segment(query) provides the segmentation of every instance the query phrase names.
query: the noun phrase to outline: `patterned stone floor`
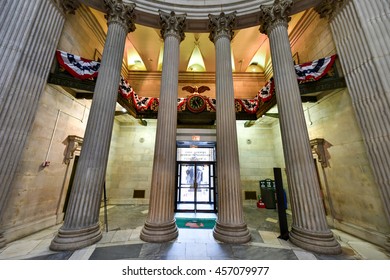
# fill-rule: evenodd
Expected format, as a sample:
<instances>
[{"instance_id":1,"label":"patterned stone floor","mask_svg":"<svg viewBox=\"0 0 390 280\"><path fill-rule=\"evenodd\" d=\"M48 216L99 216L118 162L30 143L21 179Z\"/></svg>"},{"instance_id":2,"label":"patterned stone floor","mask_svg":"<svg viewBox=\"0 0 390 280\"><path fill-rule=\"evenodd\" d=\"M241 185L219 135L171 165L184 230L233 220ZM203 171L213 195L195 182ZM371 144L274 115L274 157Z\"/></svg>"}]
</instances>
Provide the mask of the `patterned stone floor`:
<instances>
[{"instance_id":1,"label":"patterned stone floor","mask_svg":"<svg viewBox=\"0 0 390 280\"><path fill-rule=\"evenodd\" d=\"M337 230L333 231L342 248L342 255L321 255L310 252L297 247L290 242L279 238L278 212L273 209L259 209L254 206L244 206L245 219L252 236L252 241L242 245L237 245L221 243L215 240L210 229L179 229L179 235L177 239L171 242L163 243L145 243L138 237L147 215L147 206L133 205L118 206L112 205L107 208L107 224L102 225L103 237L99 242L91 246L75 251L55 252L50 250L49 246L60 225L49 228L27 237L10 243L4 248L0 249L0 259L7 260L107 260L129 260L133 259L144 260L267 260L389 260L389 256L383 249ZM104 208L101 212L101 221L104 222ZM291 224L291 216L287 215L288 226Z\"/></svg>"}]
</instances>

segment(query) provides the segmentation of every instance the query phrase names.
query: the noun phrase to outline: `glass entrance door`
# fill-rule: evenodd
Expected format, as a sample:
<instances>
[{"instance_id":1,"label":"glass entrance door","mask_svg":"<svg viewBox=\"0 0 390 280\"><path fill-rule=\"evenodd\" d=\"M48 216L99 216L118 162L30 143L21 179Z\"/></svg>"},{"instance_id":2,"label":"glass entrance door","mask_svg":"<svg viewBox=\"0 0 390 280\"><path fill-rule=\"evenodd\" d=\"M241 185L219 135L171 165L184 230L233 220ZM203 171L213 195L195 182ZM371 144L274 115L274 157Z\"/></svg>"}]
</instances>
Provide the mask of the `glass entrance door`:
<instances>
[{"instance_id":1,"label":"glass entrance door","mask_svg":"<svg viewBox=\"0 0 390 280\"><path fill-rule=\"evenodd\" d=\"M176 212L216 212L215 195L215 167L214 163L208 163L204 162L198 163L178 162L177 192L176 199Z\"/></svg>"}]
</instances>

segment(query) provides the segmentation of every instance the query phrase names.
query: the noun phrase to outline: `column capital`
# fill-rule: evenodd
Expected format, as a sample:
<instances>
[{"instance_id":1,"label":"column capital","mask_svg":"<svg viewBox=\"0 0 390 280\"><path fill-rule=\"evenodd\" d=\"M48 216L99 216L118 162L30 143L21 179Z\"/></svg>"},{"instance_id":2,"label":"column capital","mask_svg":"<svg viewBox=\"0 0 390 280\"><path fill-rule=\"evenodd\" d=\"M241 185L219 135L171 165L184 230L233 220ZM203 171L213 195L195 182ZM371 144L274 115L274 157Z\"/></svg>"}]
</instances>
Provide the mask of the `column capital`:
<instances>
[{"instance_id":1,"label":"column capital","mask_svg":"<svg viewBox=\"0 0 390 280\"><path fill-rule=\"evenodd\" d=\"M268 34L275 26L280 25L285 25L286 29L290 20L289 14L291 10L293 4L293 0L275 0L274 4L268 5L260 5L260 23L261 25L259 29L261 33Z\"/></svg>"},{"instance_id":2,"label":"column capital","mask_svg":"<svg viewBox=\"0 0 390 280\"><path fill-rule=\"evenodd\" d=\"M208 26L211 31L209 37L210 40L215 43L217 37L222 36L228 36L230 41L233 38L234 34L233 29L236 17L236 12L233 12L229 14L225 14L224 12L221 12L220 15L214 15L210 14L208 15L209 19L209 26Z\"/></svg>"},{"instance_id":3,"label":"column capital","mask_svg":"<svg viewBox=\"0 0 390 280\"><path fill-rule=\"evenodd\" d=\"M75 10L79 8L80 6L79 0L52 0L59 9L65 14L75 14Z\"/></svg>"},{"instance_id":4,"label":"column capital","mask_svg":"<svg viewBox=\"0 0 390 280\"><path fill-rule=\"evenodd\" d=\"M135 5L136 4L132 3L125 4L121 1L123 0L104 0L106 6L107 12L105 16L106 20L107 18L108 25L113 22L117 23L123 26L126 31L129 32L133 32L136 28L134 23L135 15L134 11Z\"/></svg>"},{"instance_id":5,"label":"column capital","mask_svg":"<svg viewBox=\"0 0 390 280\"><path fill-rule=\"evenodd\" d=\"M328 18L328 20L332 20L333 18L348 1L349 0L323 0L319 5L315 7L315 11L319 14L321 18Z\"/></svg>"},{"instance_id":6,"label":"column capital","mask_svg":"<svg viewBox=\"0 0 390 280\"><path fill-rule=\"evenodd\" d=\"M186 22L185 23L186 18L186 14L178 15L176 15L174 11L167 13L161 10L159 10L160 20L161 31L160 32L162 38L164 38L169 35L172 35L177 37L180 41L184 40L185 37L184 30Z\"/></svg>"}]
</instances>

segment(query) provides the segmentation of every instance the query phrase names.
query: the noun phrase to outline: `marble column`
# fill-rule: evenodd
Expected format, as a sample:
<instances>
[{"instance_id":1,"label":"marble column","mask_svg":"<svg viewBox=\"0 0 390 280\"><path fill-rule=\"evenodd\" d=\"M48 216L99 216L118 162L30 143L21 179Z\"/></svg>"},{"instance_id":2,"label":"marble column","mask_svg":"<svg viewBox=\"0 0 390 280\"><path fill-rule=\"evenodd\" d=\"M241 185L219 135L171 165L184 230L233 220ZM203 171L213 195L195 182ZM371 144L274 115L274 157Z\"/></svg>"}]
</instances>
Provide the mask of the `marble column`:
<instances>
[{"instance_id":1,"label":"marble column","mask_svg":"<svg viewBox=\"0 0 390 280\"><path fill-rule=\"evenodd\" d=\"M176 141L177 119L178 74L179 70L179 47L180 43L184 38L184 28L186 15L175 15L175 12L167 13L159 10L160 15L161 35L164 40L163 64L159 102L156 137L155 146L149 210L148 216L140 235L141 239L148 242L166 242L175 239L178 235L178 231L174 217L174 204L176 180Z\"/></svg>"},{"instance_id":2,"label":"marble column","mask_svg":"<svg viewBox=\"0 0 390 280\"><path fill-rule=\"evenodd\" d=\"M81 153L75 175L67 211L65 217L64 223L50 245L51 250L74 250L88 246L100 240L102 236L99 220L99 211L105 177L113 125L124 50L127 33L136 30L133 21L134 15L133 11L135 4L123 4L121 0L105 0L107 11L108 30L98 77L96 84Z\"/></svg>"},{"instance_id":3,"label":"marble column","mask_svg":"<svg viewBox=\"0 0 390 280\"><path fill-rule=\"evenodd\" d=\"M364 0L325 0L315 9L323 17L328 17L337 49L343 69L354 109L360 126L370 162L381 196L387 223L390 225L390 117L390 82L389 78L390 68L390 6L389 1L383 0L376 1ZM390 235L388 232L384 246L390 251Z\"/></svg>"},{"instance_id":4,"label":"marble column","mask_svg":"<svg viewBox=\"0 0 390 280\"><path fill-rule=\"evenodd\" d=\"M218 218L213 232L214 238L220 241L228 243L245 243L250 241L251 237L243 216L242 197L240 182L240 170L237 137L236 120L232 71L231 52L231 47L230 45L233 34L232 30L235 19L235 13L225 14L222 12L219 16L209 15L210 40L215 44L216 56L216 98L217 102L216 115L217 149L217 170L218 204Z\"/></svg>"},{"instance_id":5,"label":"marble column","mask_svg":"<svg viewBox=\"0 0 390 280\"><path fill-rule=\"evenodd\" d=\"M0 163L0 248L4 246L6 242L2 234L2 217L9 196L11 192L12 183L30 130L36 113L39 100L46 84L46 81L65 20L66 13L73 13L79 5L77 1L65 1L37 0L35 1L4 1L0 10L0 17L2 21L0 28L0 122L0 152L2 159Z\"/></svg>"},{"instance_id":6,"label":"marble column","mask_svg":"<svg viewBox=\"0 0 390 280\"><path fill-rule=\"evenodd\" d=\"M289 236L291 242L300 247L320 254L341 254L341 247L336 241L327 224L325 213L321 199L319 183L313 160L310 143L302 106L299 88L293 64L292 54L287 30L289 18L288 16L293 0L276 0L273 5L260 6L260 32L267 34L269 38L277 103L279 115L283 147L292 211L292 226Z\"/></svg>"}]
</instances>

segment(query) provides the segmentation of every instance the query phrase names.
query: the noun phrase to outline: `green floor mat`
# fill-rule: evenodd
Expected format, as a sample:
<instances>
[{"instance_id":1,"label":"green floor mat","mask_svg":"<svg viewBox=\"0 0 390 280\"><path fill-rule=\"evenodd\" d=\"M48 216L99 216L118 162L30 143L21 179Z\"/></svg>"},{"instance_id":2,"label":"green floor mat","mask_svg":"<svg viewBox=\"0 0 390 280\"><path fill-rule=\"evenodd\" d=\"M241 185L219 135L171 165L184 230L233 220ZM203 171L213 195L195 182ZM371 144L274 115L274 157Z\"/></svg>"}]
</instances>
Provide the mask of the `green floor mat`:
<instances>
[{"instance_id":1,"label":"green floor mat","mask_svg":"<svg viewBox=\"0 0 390 280\"><path fill-rule=\"evenodd\" d=\"M203 229L210 229L214 228L215 224L215 218L191 218L177 217L176 219L176 223L178 228L184 228Z\"/></svg>"}]
</instances>

